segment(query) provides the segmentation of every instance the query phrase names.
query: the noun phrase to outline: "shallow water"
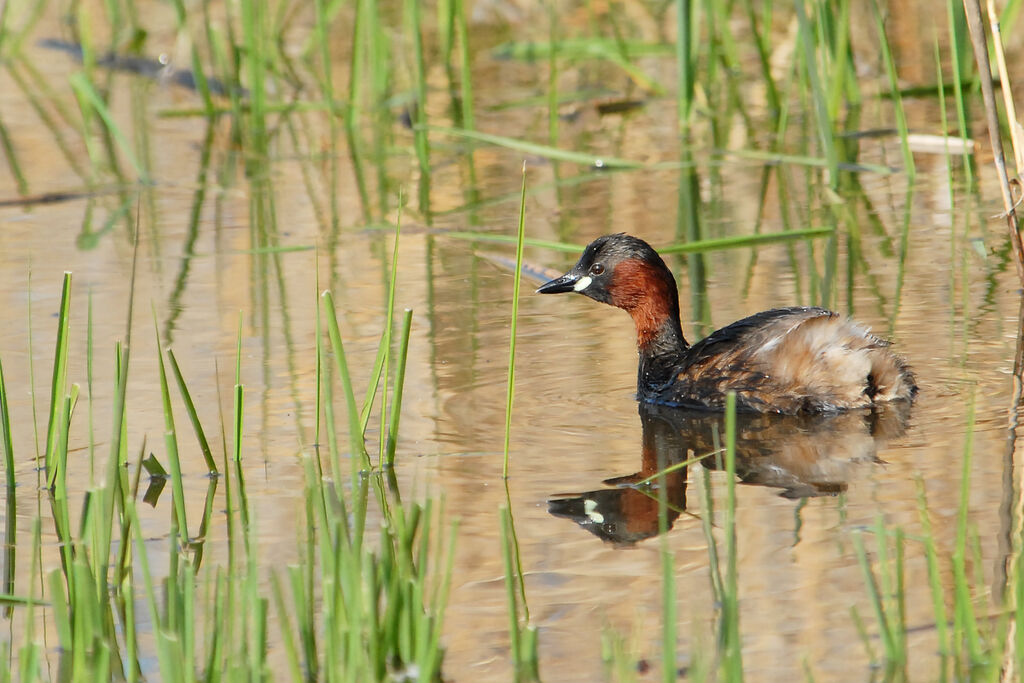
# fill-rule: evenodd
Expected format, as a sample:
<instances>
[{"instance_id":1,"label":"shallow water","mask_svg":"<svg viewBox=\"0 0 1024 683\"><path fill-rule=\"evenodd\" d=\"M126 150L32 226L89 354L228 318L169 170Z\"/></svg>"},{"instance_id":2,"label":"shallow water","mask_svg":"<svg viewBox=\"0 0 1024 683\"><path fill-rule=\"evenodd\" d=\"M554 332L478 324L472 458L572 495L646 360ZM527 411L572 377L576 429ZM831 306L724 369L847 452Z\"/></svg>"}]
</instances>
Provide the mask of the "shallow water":
<instances>
[{"instance_id":1,"label":"shallow water","mask_svg":"<svg viewBox=\"0 0 1024 683\"><path fill-rule=\"evenodd\" d=\"M162 110L199 106L195 92L131 74L109 73L114 112L146 150L154 184L121 188L110 170L90 167L82 136L53 107L74 104L66 79L79 68L71 58L28 42L24 53L52 92L18 85L19 62L0 70L0 112L32 195L82 191L86 196L53 203L0 206L0 353L16 426L19 491L14 547L29 547L38 504L33 453L46 424L42 411L33 429L32 386L39 412L46 403L62 272L75 274L70 379L83 385L76 426L73 501L88 490L92 457L101 472L112 418L113 342L124 337L131 271L133 214L141 214L129 398L129 449L160 452L163 431L154 326L176 354L209 431L230 411L237 333L241 328L247 486L259 524L260 556L293 562L303 518L301 454L313 448L317 290L333 290L357 388L365 386L384 319L393 231L399 187L407 197L399 255L397 306L415 311L396 471L406 497L442 497L447 517L459 520L453 587L446 619L446 680L503 680L511 676L498 511L507 498L501 468L512 285L507 246L451 238L446 229L515 234L523 153L486 145L468 154L451 136L432 135L429 213L417 206L413 137L394 111L382 132L365 129L367 157L354 158L339 139L338 184L330 188L330 130L319 113L282 117L266 168L270 186L245 178L237 166L226 120L213 125L211 143L202 118L161 118ZM1007 546L1014 446L1007 429L1020 293L1008 252L987 155L976 164L978 190L967 189L961 160L922 151L912 186L904 174L860 173L831 214L808 187L810 172L792 165L787 189L773 181L759 210L762 165L734 156L712 157L709 128L697 126L696 174L666 168L605 172L528 157L526 231L532 238L584 242L623 229L662 246L678 240L677 195L682 182L697 181L706 238L760 231L837 225L836 237L709 253L703 292L693 296L694 264L682 256L668 259L680 280L685 334L691 339L752 312L781 305L824 304L855 317L891 340L916 371L922 394L910 414L880 426L855 415L815 424L752 424L741 440L737 513L743 655L751 680L868 678L871 663L850 609L877 633L852 539L877 521L919 533L918 487L926 491L940 554L947 559L954 545L966 425L975 414L969 510L980 550L979 587L997 591ZM600 677L602 632L619 633L639 658L660 661L661 569L649 498L601 482L651 470L645 454L675 460L707 443L709 423L700 418L640 415L633 397L636 359L630 322L622 313L580 297L540 297L524 282L520 311L509 492L520 545L532 620L540 630L541 673L548 680L589 680ZM681 668L712 650L714 609L699 492L706 476L718 508L724 499L725 473L710 467L692 466L677 475L671 501L681 509L666 537L676 565ZM599 116L588 99L566 106L558 146L655 163L679 160L674 101L656 97L629 115ZM544 66L496 59L489 52L509 27L482 23L475 34L478 129L543 142L547 123L545 106L497 107L545 92ZM906 544L906 614L914 674L929 680L938 668L927 568L920 544ZM209 479L179 415L189 519L201 517ZM632 88L624 79L591 65L562 71L566 91L598 82L619 95ZM168 492L143 520L155 566L166 550ZM859 140L859 162L898 165L901 157L895 136ZM427 109L433 124L449 125L445 74L431 72ZM934 100L907 100L914 131L942 133ZM891 103L873 98L863 106L862 130L891 126ZM596 490L610 507L574 522L568 499ZM930 49L900 62L910 83L930 82ZM562 270L575 256L528 247L529 262ZM206 540L208 566L225 555L223 535L215 527ZM44 515L45 570L59 566L52 529ZM0 201L19 196L9 164L0 168ZM85 364L89 302L96 360L90 385ZM753 147L736 116L727 121L736 150ZM61 34L59 18L50 10L35 31L42 38ZM673 74L669 57L640 63L667 83ZM168 29L147 39L171 51L175 35ZM88 448L88 412L99 436L94 456ZM340 220L336 231L329 220L332 191ZM16 581L24 587L30 568L21 560ZM272 199L273 221L255 214ZM4 616L15 635L24 616ZM381 160L370 144L383 134Z\"/></svg>"}]
</instances>

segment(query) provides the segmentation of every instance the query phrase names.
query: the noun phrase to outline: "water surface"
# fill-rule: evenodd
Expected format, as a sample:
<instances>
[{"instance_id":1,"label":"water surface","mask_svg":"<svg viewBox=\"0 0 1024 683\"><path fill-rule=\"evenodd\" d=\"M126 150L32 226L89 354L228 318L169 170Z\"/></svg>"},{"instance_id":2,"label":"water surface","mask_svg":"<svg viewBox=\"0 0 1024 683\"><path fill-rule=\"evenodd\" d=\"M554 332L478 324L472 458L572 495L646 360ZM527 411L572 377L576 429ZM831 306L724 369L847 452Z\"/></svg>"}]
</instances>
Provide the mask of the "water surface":
<instances>
[{"instance_id":1,"label":"water surface","mask_svg":"<svg viewBox=\"0 0 1024 683\"><path fill-rule=\"evenodd\" d=\"M524 153L432 134L429 204L420 206L413 138L397 105L361 130L356 154L318 112L279 117L262 178L244 176L226 120L160 116L168 110L200 106L195 91L145 75L109 71L113 111L142 150L153 183L89 163L84 136L55 107L74 107L67 79L80 68L71 55L29 42L24 57L41 78L24 82L27 66L16 60L0 70L0 111L28 186L21 192L8 164L0 168L0 201L52 193L82 193L51 202L0 206L0 345L20 454L16 546L31 544L31 520L39 513L32 453L46 422L33 426L32 387L39 412L46 401L62 272L73 271L75 300L70 377L84 388L75 440L74 499L80 499L107 456L103 438L89 451L87 411L101 436L112 422L113 343L124 337L137 212L139 255L129 397L129 451L163 448L155 328L178 357L199 408L213 426L230 411L236 338L241 328L247 484L259 527L259 556L296 562L298 532L304 525L301 454L313 449L317 291L332 289L358 387L364 387L383 323L399 191L405 195L396 305L415 311L396 473L406 497L443 499L447 518L459 520L452 594L446 618L446 680L505 680L511 675L498 513L507 496L500 472L513 274L492 256L510 257L507 246L451 238L449 229L514 235ZM836 227L835 237L708 253L701 266L683 256L668 259L680 282L685 334L691 340L747 314L782 305L826 305L862 321L894 344L916 371L922 394L910 413L880 426L859 416L824 425L748 424L737 504L742 650L751 680L869 678L871 661L850 611L876 630L852 538L877 522L919 533L918 489L925 488L941 557L953 551L968 413L976 415L969 509L981 557L979 589L997 590L1010 532L1003 512L1015 450L1007 431L1019 294L1001 222L988 220L1000 209L987 158L975 164L976 185L968 185L961 159L930 152L916 154L917 175L858 172L828 211L817 191L821 171L786 165L786 187L774 175L761 202L763 164L717 153L706 115L692 133L695 171L649 166L681 158L674 100L652 96L630 113L599 115L593 98L581 95L563 107L557 146L643 161L648 169L608 172L527 155L526 232L532 238L584 243L604 233L629 230L659 247L681 240L679 188L695 182L703 231L708 238L808 227ZM660 545L652 533L649 498L602 482L651 471L651 464L706 447L710 425L697 417L641 415L633 396L637 360L630 321L623 313L579 297L539 297L526 282L521 296L510 491L533 621L540 630L541 672L548 681L600 678L602 632L620 633L640 659L660 661ZM510 35L546 38L526 20L496 21L482 9L473 30L477 129L546 143L547 108L523 102L546 92L546 66L496 58L489 50ZM673 479L671 500L678 509L668 534L679 598L680 668L712 649L714 609L699 494L705 478L720 510L726 475L714 467L691 466ZM924 551L911 540L906 548L906 604L914 671L927 680L938 669ZM606 66L573 64L559 74L565 92L598 88L617 98L635 97L636 86ZM731 149L750 149L771 132L772 116L754 106L747 126L737 113L723 121ZM208 482L198 448L182 453L189 518L201 516ZM895 136L857 138L858 162L894 166L902 163ZM445 74L431 71L426 109L434 125L452 126ZM153 556L165 552L170 496L165 494L143 520ZM907 100L911 129L941 135L941 118L934 99ZM931 82L930 56L898 41L904 78L913 84ZM870 98L859 115L862 130L891 128L892 102ZM606 529L565 500L607 496ZM526 259L539 266L566 268L576 256L528 247ZM673 82L671 55L639 62L652 76ZM174 53L174 31L154 29L145 48ZM90 303L95 357L91 385L85 368L87 307ZM60 19L51 8L35 31L40 38L63 35ZM227 553L216 525L206 540L209 567ZM60 566L44 513L44 570ZM650 41L663 36L653 19L636 23ZM877 64L866 60L864 78L884 81ZM16 611L7 624L16 641L23 615ZM337 181L331 185L331 150L337 151ZM271 627L272 648L279 658L280 635ZM347 69L339 46L337 72Z\"/></svg>"}]
</instances>

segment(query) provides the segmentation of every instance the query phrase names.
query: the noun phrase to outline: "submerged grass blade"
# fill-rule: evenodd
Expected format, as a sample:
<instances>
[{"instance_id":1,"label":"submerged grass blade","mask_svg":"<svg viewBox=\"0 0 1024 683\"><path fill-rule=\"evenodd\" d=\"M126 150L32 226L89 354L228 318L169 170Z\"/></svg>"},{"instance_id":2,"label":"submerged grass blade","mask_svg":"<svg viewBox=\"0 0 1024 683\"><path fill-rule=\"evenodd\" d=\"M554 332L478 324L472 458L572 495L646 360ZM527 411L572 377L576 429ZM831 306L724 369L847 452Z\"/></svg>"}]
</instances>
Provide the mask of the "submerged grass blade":
<instances>
[{"instance_id":1,"label":"submerged grass blade","mask_svg":"<svg viewBox=\"0 0 1024 683\"><path fill-rule=\"evenodd\" d=\"M563 38L554 43L542 41L527 42L523 41L509 42L494 47L491 51L497 59L515 59L529 61L547 60L553 50L564 58L574 60L590 58L601 58L609 54L621 54L624 49L633 58L671 55L672 47L663 43L633 41L629 40L620 42L612 39L595 37Z\"/></svg>"},{"instance_id":2,"label":"submerged grass blade","mask_svg":"<svg viewBox=\"0 0 1024 683\"><path fill-rule=\"evenodd\" d=\"M509 507L503 506L500 511L500 523L499 527L506 592L506 599L509 621L509 634L516 681L540 681L537 651L537 632L529 623L529 618L525 602L525 591L521 569L518 567L514 524Z\"/></svg>"},{"instance_id":3,"label":"submerged grass blade","mask_svg":"<svg viewBox=\"0 0 1024 683\"><path fill-rule=\"evenodd\" d=\"M783 231L775 233L765 233L708 239L672 244L658 248L658 253L669 254L676 254L710 252L727 249L744 248L783 242L806 240L836 235L834 226ZM498 234L460 231L448 231L439 234L445 237L463 240L518 244L518 237ZM550 241L523 237L523 244L533 247L543 248L566 253L578 253L583 251L585 245Z\"/></svg>"},{"instance_id":4,"label":"submerged grass blade","mask_svg":"<svg viewBox=\"0 0 1024 683\"><path fill-rule=\"evenodd\" d=\"M571 151L518 139L485 133L480 131L429 126L427 129L431 132L458 137L503 147L536 156L553 160L563 161L606 169L617 169L640 168L645 165L641 162L607 156L599 156Z\"/></svg>"},{"instance_id":5,"label":"submerged grass blade","mask_svg":"<svg viewBox=\"0 0 1024 683\"><path fill-rule=\"evenodd\" d=\"M649 476L632 483L632 487L639 487L652 482L672 472L684 469L709 457L716 456L721 456L724 452L720 449L714 449L706 453L689 458L664 468Z\"/></svg>"}]
</instances>

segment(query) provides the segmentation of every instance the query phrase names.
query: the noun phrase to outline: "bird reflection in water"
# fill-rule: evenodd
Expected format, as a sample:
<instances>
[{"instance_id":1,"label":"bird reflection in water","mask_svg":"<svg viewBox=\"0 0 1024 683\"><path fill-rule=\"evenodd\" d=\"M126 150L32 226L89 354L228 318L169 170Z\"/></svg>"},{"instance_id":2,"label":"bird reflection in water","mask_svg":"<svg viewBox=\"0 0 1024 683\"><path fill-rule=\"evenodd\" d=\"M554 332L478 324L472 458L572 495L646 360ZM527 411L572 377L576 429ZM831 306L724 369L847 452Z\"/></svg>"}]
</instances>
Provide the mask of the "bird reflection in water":
<instances>
[{"instance_id":1,"label":"bird reflection in water","mask_svg":"<svg viewBox=\"0 0 1024 683\"><path fill-rule=\"evenodd\" d=\"M741 483L778 488L782 497L795 499L838 494L845 491L856 467L879 462L877 451L890 439L901 437L906 430L909 404L894 404L868 411L850 411L827 415L738 414L736 424L736 474ZM658 533L658 491L640 483L671 466L716 451L724 442L724 415L641 403L639 409L642 426L641 469L636 473L603 481L610 487L576 494L559 494L549 501L549 513L569 519L605 541L628 546ZM654 479L652 486L664 486L667 500L667 529L686 509L687 468L683 466ZM700 460L701 466L711 470L724 468L724 456L713 455Z\"/></svg>"}]
</instances>

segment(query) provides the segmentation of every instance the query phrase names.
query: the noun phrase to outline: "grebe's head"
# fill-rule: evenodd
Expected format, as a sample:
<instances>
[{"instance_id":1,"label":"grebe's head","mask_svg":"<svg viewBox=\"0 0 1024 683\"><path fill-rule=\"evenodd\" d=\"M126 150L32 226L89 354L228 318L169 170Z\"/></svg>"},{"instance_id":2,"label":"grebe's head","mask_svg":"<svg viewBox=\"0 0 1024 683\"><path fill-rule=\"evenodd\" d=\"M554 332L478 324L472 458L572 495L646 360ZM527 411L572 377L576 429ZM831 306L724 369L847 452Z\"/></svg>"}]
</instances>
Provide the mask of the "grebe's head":
<instances>
[{"instance_id":1,"label":"grebe's head","mask_svg":"<svg viewBox=\"0 0 1024 683\"><path fill-rule=\"evenodd\" d=\"M631 312L638 307L649 307L653 304L666 312L678 310L678 296L673 276L661 257L644 240L621 233L600 237L589 244L574 267L566 274L541 286L536 292L544 294L576 291L597 301L619 307Z\"/></svg>"}]
</instances>

